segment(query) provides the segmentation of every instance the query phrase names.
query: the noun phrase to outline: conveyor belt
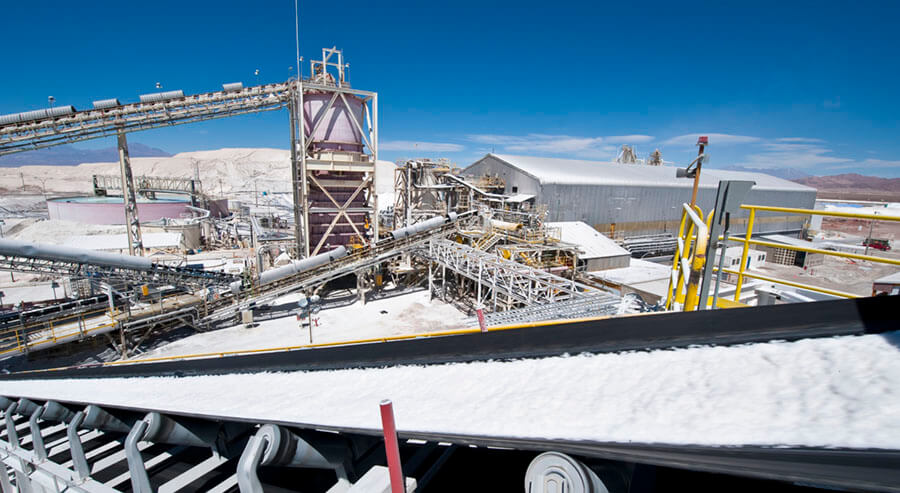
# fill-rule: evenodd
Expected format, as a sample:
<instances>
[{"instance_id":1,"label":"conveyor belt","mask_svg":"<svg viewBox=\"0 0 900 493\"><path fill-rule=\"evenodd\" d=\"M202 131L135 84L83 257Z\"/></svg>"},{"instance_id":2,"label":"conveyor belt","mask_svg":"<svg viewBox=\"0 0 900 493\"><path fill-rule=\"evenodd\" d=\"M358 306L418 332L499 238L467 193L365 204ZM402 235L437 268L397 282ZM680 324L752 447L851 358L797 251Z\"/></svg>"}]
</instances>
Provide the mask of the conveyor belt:
<instances>
[{"instance_id":1,"label":"conveyor belt","mask_svg":"<svg viewBox=\"0 0 900 493\"><path fill-rule=\"evenodd\" d=\"M721 447L680 444L625 443L493 436L480 436L412 431L398 431L400 439L427 442L539 452L552 450L583 458L645 464L697 471L801 483L817 487L848 489L854 491L900 492L900 450L802 447L728 446ZM259 420L230 417L213 414L175 413L165 410L111 406L102 406L108 409L120 409L124 411L137 411L140 415L158 411L164 414L207 421L257 424ZM273 420L266 423L292 428L324 431L351 436L381 436L381 430L340 427L331 427L313 424ZM86 402L65 402L77 406L91 404Z\"/></svg>"},{"instance_id":2,"label":"conveyor belt","mask_svg":"<svg viewBox=\"0 0 900 493\"><path fill-rule=\"evenodd\" d=\"M894 311L899 297L894 296L726 310L657 314L541 325L469 335L427 338L378 344L359 345L261 355L108 367L92 367L0 376L2 380L166 375L171 376L249 372L334 369L530 357L538 357L577 352L601 352L686 346L697 344L738 344L762 341L877 333L898 330ZM588 460L609 460L802 483L815 486L863 491L900 491L900 450L745 446L727 447L625 443L466 435L413 431L400 433L401 438L482 447L498 447L530 451L559 451ZM174 409L118 408L146 413L150 411L220 422L259 423L261 418L240 418L226 411L180 412ZM378 430L275 420L265 422L297 429L319 429L353 436L378 435ZM91 404L81 401L70 404Z\"/></svg>"},{"instance_id":3,"label":"conveyor belt","mask_svg":"<svg viewBox=\"0 0 900 493\"><path fill-rule=\"evenodd\" d=\"M106 366L100 365L61 369L49 372L17 373L0 375L0 380L63 378L88 378L122 376L171 376L282 371L323 370L507 359L547 357L565 354L614 352L700 345L730 345L777 340L796 340L805 338L879 333L898 329L896 309L900 296L878 297L708 311L655 313L623 317L540 323L508 330L492 330L486 333L411 339L384 343L347 345L323 348L192 360Z\"/></svg>"}]
</instances>

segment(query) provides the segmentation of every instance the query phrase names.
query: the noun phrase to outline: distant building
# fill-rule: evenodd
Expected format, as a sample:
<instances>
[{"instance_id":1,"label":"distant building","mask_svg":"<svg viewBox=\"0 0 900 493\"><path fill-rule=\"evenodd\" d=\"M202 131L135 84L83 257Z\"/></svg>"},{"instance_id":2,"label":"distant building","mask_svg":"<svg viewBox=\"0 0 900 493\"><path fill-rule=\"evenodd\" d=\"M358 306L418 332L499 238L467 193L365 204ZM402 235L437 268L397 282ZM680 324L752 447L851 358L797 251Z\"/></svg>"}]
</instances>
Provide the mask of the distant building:
<instances>
[{"instance_id":1,"label":"distant building","mask_svg":"<svg viewBox=\"0 0 900 493\"><path fill-rule=\"evenodd\" d=\"M586 223L578 221L558 222L544 223L548 228L559 230L560 240L566 243L577 245L579 249L578 260L579 268L589 272L628 267L631 260L631 253L600 233Z\"/></svg>"},{"instance_id":2,"label":"distant building","mask_svg":"<svg viewBox=\"0 0 900 493\"><path fill-rule=\"evenodd\" d=\"M739 271L743 252L743 246L732 246L725 249L725 253L722 265L723 269L727 269ZM746 261L745 270L752 270L756 269L766 262L767 254L766 252L754 249L748 249L748 253ZM718 267L719 263L719 258L722 253L722 249L718 248L713 259L707 259L707 262L711 262L714 266ZM726 273L722 277L723 280L729 282L736 282L737 275Z\"/></svg>"},{"instance_id":3,"label":"distant building","mask_svg":"<svg viewBox=\"0 0 900 493\"><path fill-rule=\"evenodd\" d=\"M873 283L873 289L872 296L881 295L895 295L900 294L900 271L894 273L875 280Z\"/></svg>"},{"instance_id":4,"label":"distant building","mask_svg":"<svg viewBox=\"0 0 900 493\"><path fill-rule=\"evenodd\" d=\"M690 201L694 180L675 177L676 167L658 166L495 154L488 154L463 170L464 174L471 176L497 176L505 181L505 194L534 194L536 204L547 204L549 221L583 221L611 238L624 238L662 233L676 234L682 214L682 204ZM703 168L698 193L698 204L707 213L714 205L719 180L750 180L756 183L744 203L751 204L813 209L815 203L816 189L764 174ZM754 233L798 233L804 228L808 217L760 211L756 216ZM748 212L743 211L731 219L731 234L738 234L745 231Z\"/></svg>"},{"instance_id":5,"label":"distant building","mask_svg":"<svg viewBox=\"0 0 900 493\"><path fill-rule=\"evenodd\" d=\"M767 254L767 260L772 263L806 268L823 264L825 255L821 253L814 253L792 250L785 248L781 248L765 246L758 247ZM817 248L819 246L803 239L777 234L762 236L762 240L770 242L793 246L809 248Z\"/></svg>"}]
</instances>

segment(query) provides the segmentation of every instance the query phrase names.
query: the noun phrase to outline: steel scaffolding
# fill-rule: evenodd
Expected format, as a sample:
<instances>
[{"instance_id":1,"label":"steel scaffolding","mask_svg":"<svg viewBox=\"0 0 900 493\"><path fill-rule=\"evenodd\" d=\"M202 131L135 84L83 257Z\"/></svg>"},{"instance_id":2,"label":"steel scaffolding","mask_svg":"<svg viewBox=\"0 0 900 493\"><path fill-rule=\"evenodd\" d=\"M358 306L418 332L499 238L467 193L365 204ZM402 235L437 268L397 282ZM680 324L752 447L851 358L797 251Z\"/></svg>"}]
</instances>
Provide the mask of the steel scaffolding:
<instances>
[{"instance_id":1,"label":"steel scaffolding","mask_svg":"<svg viewBox=\"0 0 900 493\"><path fill-rule=\"evenodd\" d=\"M596 292L594 294L548 304L532 305L500 312L484 313L486 326L492 327L542 321L582 318L605 316L611 316L618 313L622 304L622 299L610 293ZM477 319L469 319L469 324L476 325Z\"/></svg>"},{"instance_id":2,"label":"steel scaffolding","mask_svg":"<svg viewBox=\"0 0 900 493\"><path fill-rule=\"evenodd\" d=\"M417 252L419 256L437 264L443 270L442 283L446 283L446 269L476 283L476 300L480 303L489 294L495 312L499 306L507 308L557 302L589 296L596 294L596 289L556 275L487 253L459 243L442 239L436 239L429 242L428 249ZM429 276L431 283L434 276Z\"/></svg>"}]
</instances>

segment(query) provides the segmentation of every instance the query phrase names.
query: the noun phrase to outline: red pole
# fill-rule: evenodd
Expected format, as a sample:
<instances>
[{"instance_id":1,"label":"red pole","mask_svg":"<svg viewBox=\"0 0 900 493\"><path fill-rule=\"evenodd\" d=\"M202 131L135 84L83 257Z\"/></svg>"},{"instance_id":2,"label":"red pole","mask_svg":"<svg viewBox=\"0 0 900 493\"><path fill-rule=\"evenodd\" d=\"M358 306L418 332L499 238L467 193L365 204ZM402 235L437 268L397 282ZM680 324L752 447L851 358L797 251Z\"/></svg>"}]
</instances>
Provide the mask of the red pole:
<instances>
[{"instance_id":1,"label":"red pole","mask_svg":"<svg viewBox=\"0 0 900 493\"><path fill-rule=\"evenodd\" d=\"M483 311L483 306L480 304L476 306L476 312L481 332L484 333L488 332Z\"/></svg>"},{"instance_id":2,"label":"red pole","mask_svg":"<svg viewBox=\"0 0 900 493\"><path fill-rule=\"evenodd\" d=\"M386 454L390 476L391 488L391 493L405 493L405 481L403 475L393 411L392 402L388 399L381 401L380 406L384 437Z\"/></svg>"}]
</instances>

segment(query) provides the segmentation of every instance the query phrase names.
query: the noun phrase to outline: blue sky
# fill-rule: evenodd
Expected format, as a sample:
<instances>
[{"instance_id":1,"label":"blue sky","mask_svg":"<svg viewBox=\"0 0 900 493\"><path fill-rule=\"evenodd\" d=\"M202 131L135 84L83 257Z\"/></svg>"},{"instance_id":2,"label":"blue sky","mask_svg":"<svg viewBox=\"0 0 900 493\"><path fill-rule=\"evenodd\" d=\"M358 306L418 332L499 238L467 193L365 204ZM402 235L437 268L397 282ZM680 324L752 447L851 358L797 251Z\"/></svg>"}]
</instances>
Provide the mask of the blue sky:
<instances>
[{"instance_id":1,"label":"blue sky","mask_svg":"<svg viewBox=\"0 0 900 493\"><path fill-rule=\"evenodd\" d=\"M301 52L307 59L333 44L344 50L354 87L379 92L382 158L392 160L412 156L448 157L465 166L489 151L608 160L622 143L635 144L641 156L660 148L665 159L682 165L695 154L696 134L710 134L712 166L793 167L811 174L859 173L900 178L900 100L897 96L900 2L649 2L636 4L589 2L301 2ZM155 82L190 93L214 90L223 82L256 83L253 70L260 69L259 82L285 81L295 61L292 0L247 2L158 0L154 2L7 2L0 23L0 41L4 47L0 114L45 107L50 94L61 104L89 107L91 100L115 97L127 102L155 89ZM289 147L286 111L137 133L130 139L173 152L228 147ZM112 141L92 141L83 147L108 147Z\"/></svg>"}]
</instances>

